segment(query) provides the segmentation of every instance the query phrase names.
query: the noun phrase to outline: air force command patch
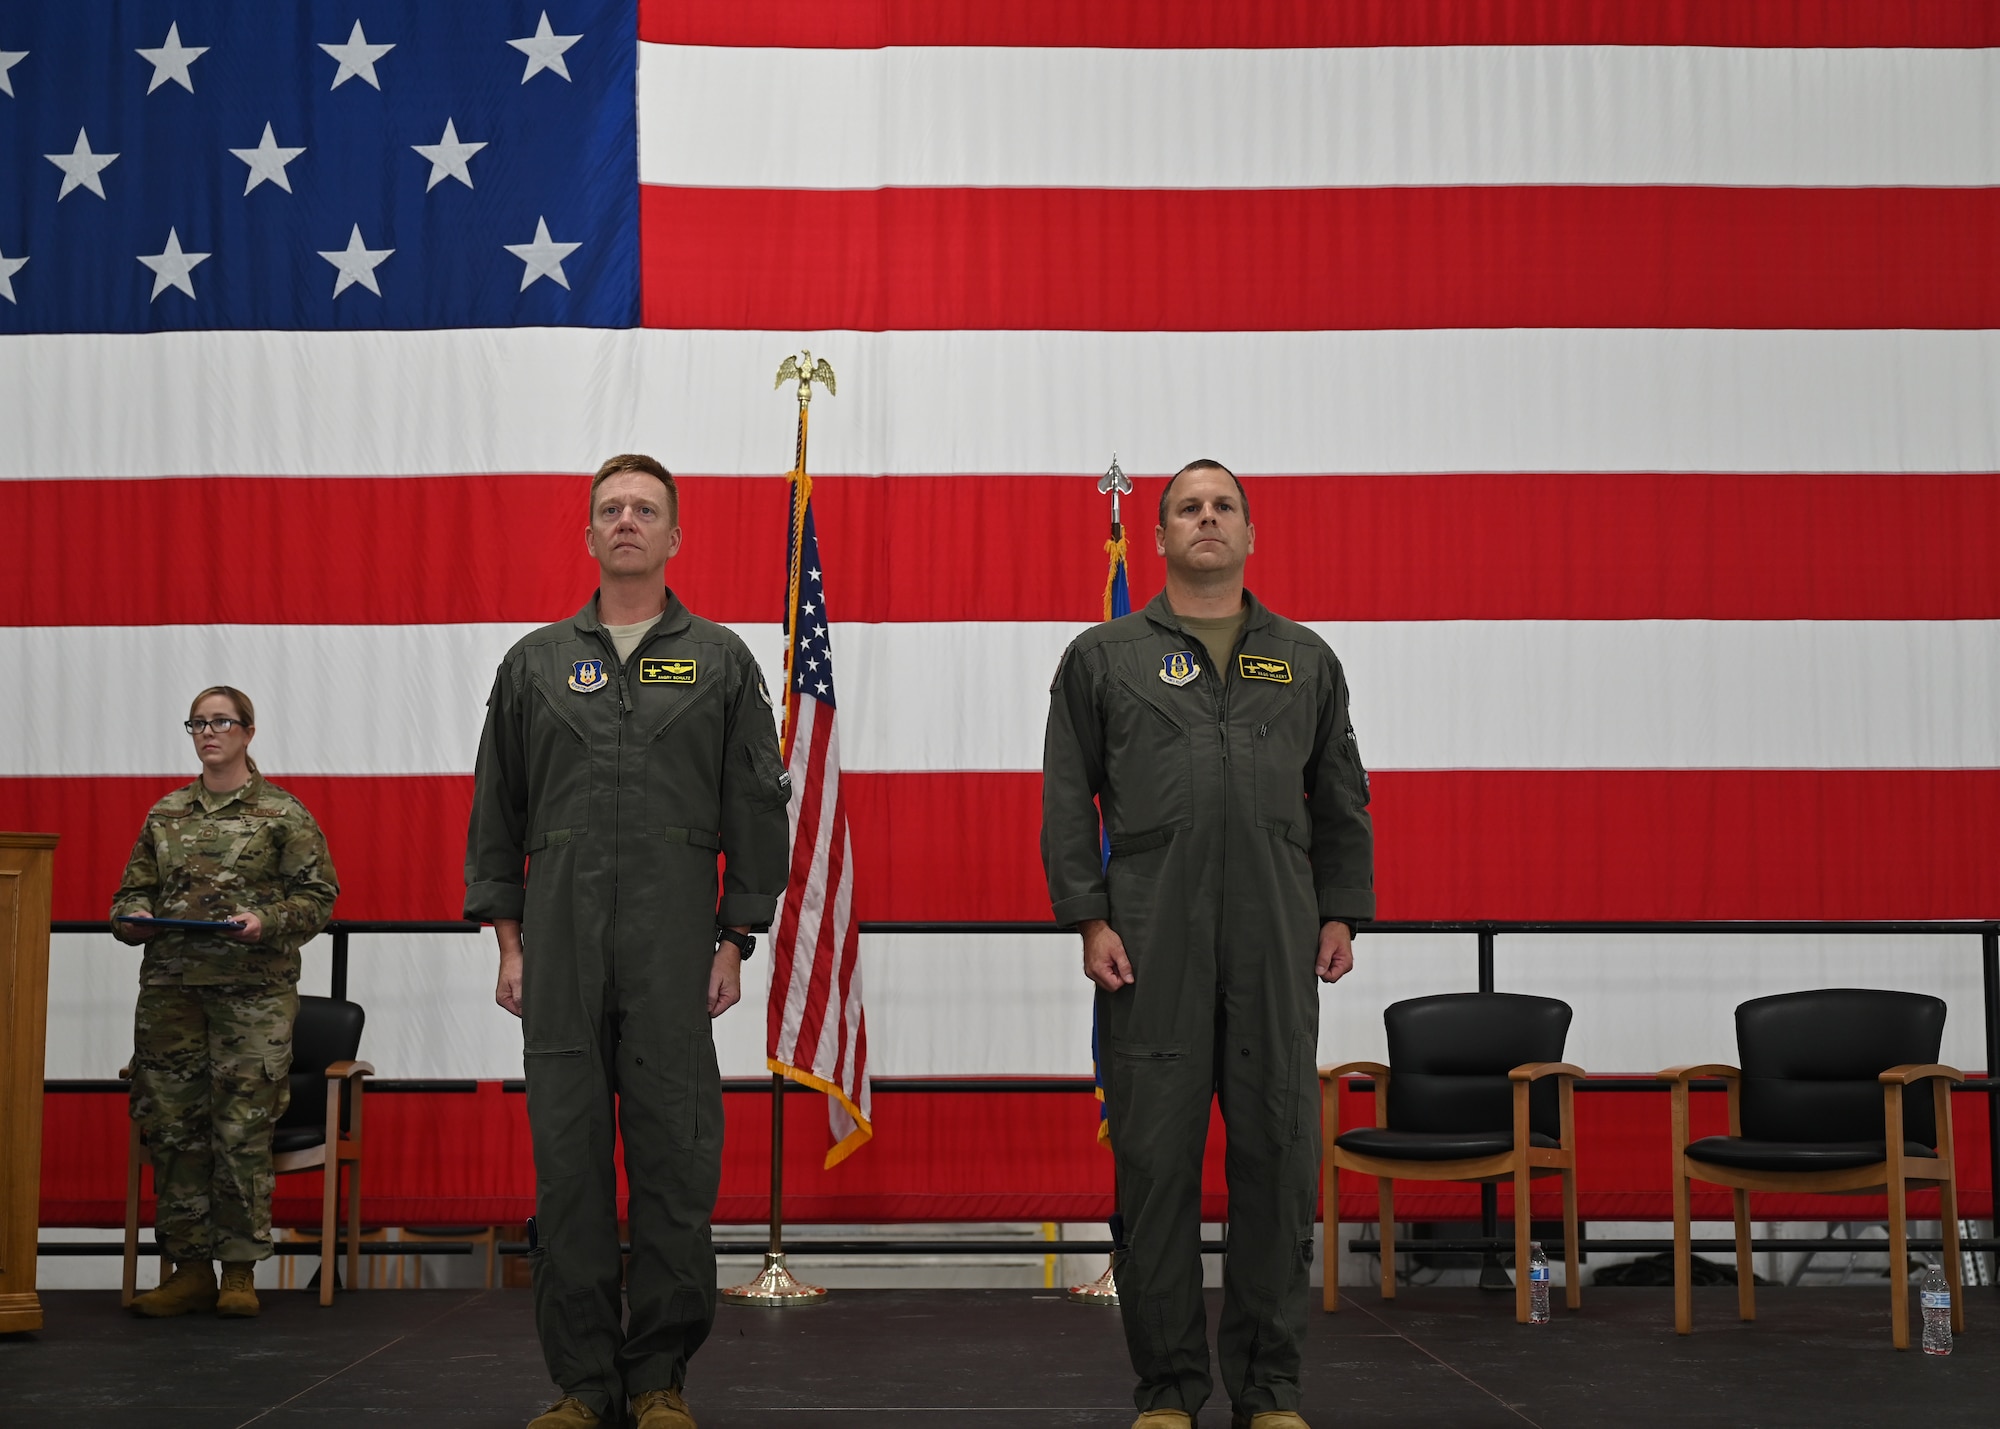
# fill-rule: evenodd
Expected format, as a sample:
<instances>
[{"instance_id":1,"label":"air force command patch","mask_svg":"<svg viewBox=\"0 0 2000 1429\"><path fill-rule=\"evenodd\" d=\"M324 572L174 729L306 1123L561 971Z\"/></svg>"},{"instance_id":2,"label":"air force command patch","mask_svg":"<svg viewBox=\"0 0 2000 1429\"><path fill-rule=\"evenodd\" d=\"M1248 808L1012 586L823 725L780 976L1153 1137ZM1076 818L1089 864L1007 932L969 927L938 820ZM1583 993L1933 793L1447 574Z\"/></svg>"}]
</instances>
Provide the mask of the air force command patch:
<instances>
[{"instance_id":1,"label":"air force command patch","mask_svg":"<svg viewBox=\"0 0 2000 1429\"><path fill-rule=\"evenodd\" d=\"M642 658L639 663L638 681L642 684L652 683L688 685L696 684L697 672L697 661L691 658Z\"/></svg>"},{"instance_id":2,"label":"air force command patch","mask_svg":"<svg viewBox=\"0 0 2000 1429\"><path fill-rule=\"evenodd\" d=\"M608 682L604 663L600 658L575 661L567 684L574 692L590 693L602 689Z\"/></svg>"},{"instance_id":3,"label":"air force command patch","mask_svg":"<svg viewBox=\"0 0 2000 1429\"><path fill-rule=\"evenodd\" d=\"M1271 681L1279 683L1291 683L1292 675L1288 661L1273 658L1239 654L1239 673L1241 678Z\"/></svg>"},{"instance_id":4,"label":"air force command patch","mask_svg":"<svg viewBox=\"0 0 2000 1429\"><path fill-rule=\"evenodd\" d=\"M1176 687L1184 687L1199 677L1201 670L1192 651L1184 650L1171 653L1163 657L1163 664L1159 677L1163 682Z\"/></svg>"}]
</instances>

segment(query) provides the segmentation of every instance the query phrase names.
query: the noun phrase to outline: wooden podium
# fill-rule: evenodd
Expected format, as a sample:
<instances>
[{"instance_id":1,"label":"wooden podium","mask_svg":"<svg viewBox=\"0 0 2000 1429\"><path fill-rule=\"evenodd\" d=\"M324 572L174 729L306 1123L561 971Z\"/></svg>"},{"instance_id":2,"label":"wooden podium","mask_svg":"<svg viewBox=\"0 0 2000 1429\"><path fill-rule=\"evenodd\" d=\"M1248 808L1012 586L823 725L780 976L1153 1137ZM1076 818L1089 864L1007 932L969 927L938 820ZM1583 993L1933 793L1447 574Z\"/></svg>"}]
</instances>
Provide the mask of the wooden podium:
<instances>
[{"instance_id":1,"label":"wooden podium","mask_svg":"<svg viewBox=\"0 0 2000 1429\"><path fill-rule=\"evenodd\" d=\"M53 854L58 835L0 832L0 1333L40 1330L44 1318L36 1290L44 1065Z\"/></svg>"}]
</instances>

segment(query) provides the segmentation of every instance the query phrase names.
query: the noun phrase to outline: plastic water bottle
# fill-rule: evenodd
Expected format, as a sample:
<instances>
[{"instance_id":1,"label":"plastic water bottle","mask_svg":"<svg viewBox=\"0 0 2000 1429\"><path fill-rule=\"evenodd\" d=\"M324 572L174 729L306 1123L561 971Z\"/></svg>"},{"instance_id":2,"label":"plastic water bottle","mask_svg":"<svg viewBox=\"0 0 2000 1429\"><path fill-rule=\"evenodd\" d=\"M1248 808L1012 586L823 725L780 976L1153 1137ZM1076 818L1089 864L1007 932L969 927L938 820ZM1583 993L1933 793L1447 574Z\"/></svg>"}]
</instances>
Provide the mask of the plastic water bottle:
<instances>
[{"instance_id":1,"label":"plastic water bottle","mask_svg":"<svg viewBox=\"0 0 2000 1429\"><path fill-rule=\"evenodd\" d=\"M1530 1305L1529 1324L1550 1323L1550 1265L1542 1244L1537 1241L1530 1243L1528 1270L1530 1285ZM1930 1347L1927 1310L1926 1349ZM1949 1351L1949 1341L1947 1337L1945 1353Z\"/></svg>"},{"instance_id":2,"label":"plastic water bottle","mask_svg":"<svg viewBox=\"0 0 2000 1429\"><path fill-rule=\"evenodd\" d=\"M1951 1297L1948 1283L1940 1267L1933 1263L1926 1271L1921 1281L1920 1300L1923 1316L1922 1348L1925 1353L1935 1355L1949 1355L1953 1348L1951 1321Z\"/></svg>"}]
</instances>

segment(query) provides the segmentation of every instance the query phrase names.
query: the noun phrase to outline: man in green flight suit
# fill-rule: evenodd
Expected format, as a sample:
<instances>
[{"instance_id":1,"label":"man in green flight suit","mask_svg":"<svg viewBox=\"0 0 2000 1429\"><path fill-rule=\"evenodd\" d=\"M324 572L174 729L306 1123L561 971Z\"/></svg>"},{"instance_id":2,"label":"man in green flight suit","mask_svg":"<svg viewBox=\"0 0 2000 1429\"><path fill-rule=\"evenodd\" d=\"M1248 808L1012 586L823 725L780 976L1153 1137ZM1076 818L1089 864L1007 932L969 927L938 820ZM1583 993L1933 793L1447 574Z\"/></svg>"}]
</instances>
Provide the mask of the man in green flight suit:
<instances>
[{"instance_id":1,"label":"man in green flight suit","mask_svg":"<svg viewBox=\"0 0 2000 1429\"><path fill-rule=\"evenodd\" d=\"M1299 1378L1320 1153L1315 979L1333 983L1353 967L1352 931L1375 912L1368 788L1349 718L1342 665L1318 634L1265 608L1242 585L1254 538L1242 486L1224 466L1203 459L1178 472L1162 495L1155 543L1166 562L1166 589L1142 610L1087 630L1066 649L1052 684L1044 763L1043 859L1056 919L1082 932L1084 972L1096 984L1099 1046L1126 1247L1114 1262L1125 1333L1137 1380L1135 1429L1185 1429L1211 1393L1199 1246L1201 1173L1211 1097L1218 1096L1226 1125L1230 1232L1218 1344L1221 1373L1239 1429L1301 1429Z\"/></svg>"},{"instance_id":2,"label":"man in green flight suit","mask_svg":"<svg viewBox=\"0 0 2000 1429\"><path fill-rule=\"evenodd\" d=\"M787 778L780 761L770 696L753 657L734 631L691 614L664 584L665 565L682 545L674 478L650 456L609 459L593 478L586 547L601 567L599 592L573 617L525 635L502 660L487 706L468 835L465 917L493 923L501 950L497 1002L522 1018L528 1107L537 1173L537 1249L532 1252L536 1323L550 1374L563 1395L530 1429L586 1429L624 1425L628 1400L637 1429L694 1429L681 1392L689 1359L710 1331L717 1298L710 1220L720 1180L723 1104L709 1020L739 1001L741 964L771 920L788 874ZM629 1193L630 1266L622 1276L614 1164L614 1117L622 1138ZM621 1277L631 1318L620 1314Z\"/></svg>"}]
</instances>

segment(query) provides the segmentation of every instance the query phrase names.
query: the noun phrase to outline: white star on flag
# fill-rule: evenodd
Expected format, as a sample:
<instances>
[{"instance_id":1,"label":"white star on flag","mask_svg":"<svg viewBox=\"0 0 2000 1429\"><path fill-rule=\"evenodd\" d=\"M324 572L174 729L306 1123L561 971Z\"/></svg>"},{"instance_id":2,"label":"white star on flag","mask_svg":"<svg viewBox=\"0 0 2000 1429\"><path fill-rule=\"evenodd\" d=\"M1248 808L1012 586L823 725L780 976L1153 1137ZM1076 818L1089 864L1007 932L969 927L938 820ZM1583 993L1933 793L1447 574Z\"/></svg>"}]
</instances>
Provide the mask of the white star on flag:
<instances>
[{"instance_id":1,"label":"white star on flag","mask_svg":"<svg viewBox=\"0 0 2000 1429\"><path fill-rule=\"evenodd\" d=\"M447 177L456 178L470 189L473 185L468 166L469 158L488 145L484 142L461 142L456 134L454 122L448 118L442 137L436 144L410 146L421 156L431 162L432 168L426 187L427 192Z\"/></svg>"},{"instance_id":2,"label":"white star on flag","mask_svg":"<svg viewBox=\"0 0 2000 1429\"><path fill-rule=\"evenodd\" d=\"M272 124L267 121L259 146L246 149L231 149L230 153L250 166L244 191L246 195L268 180L288 192L292 192L285 166L305 152L305 147L284 147L276 144Z\"/></svg>"},{"instance_id":3,"label":"white star on flag","mask_svg":"<svg viewBox=\"0 0 2000 1429\"><path fill-rule=\"evenodd\" d=\"M349 79L358 77L379 91L381 87L375 72L375 62L395 48L395 44L371 44L367 41L361 21L356 19L347 42L339 45L320 43L319 48L340 62L331 87L336 89Z\"/></svg>"},{"instance_id":4,"label":"white star on flag","mask_svg":"<svg viewBox=\"0 0 2000 1429\"><path fill-rule=\"evenodd\" d=\"M209 47L186 47L180 42L177 23L171 23L168 34L161 47L152 49L140 48L135 52L154 66L154 72L147 89L149 95L168 81L177 82L191 94L194 89L189 71L192 62L208 52Z\"/></svg>"},{"instance_id":5,"label":"white star on flag","mask_svg":"<svg viewBox=\"0 0 2000 1429\"><path fill-rule=\"evenodd\" d=\"M536 33L530 37L507 40L507 44L527 55L528 61L521 81L523 85L537 73L548 69L568 81L572 80L563 56L583 35L558 35L553 33L546 10L541 15Z\"/></svg>"},{"instance_id":6,"label":"white star on flag","mask_svg":"<svg viewBox=\"0 0 2000 1429\"><path fill-rule=\"evenodd\" d=\"M138 255L137 260L154 272L155 276L150 301L154 301L169 287L179 289L192 299L196 297L190 275L193 268L209 258L210 253L189 253L182 250L176 229L171 228L163 252L157 255Z\"/></svg>"},{"instance_id":7,"label":"white star on flag","mask_svg":"<svg viewBox=\"0 0 2000 1429\"><path fill-rule=\"evenodd\" d=\"M9 72L17 64L27 56L29 52L11 52L0 50L0 92L12 97L14 93Z\"/></svg>"},{"instance_id":8,"label":"white star on flag","mask_svg":"<svg viewBox=\"0 0 2000 1429\"><path fill-rule=\"evenodd\" d=\"M339 273L332 296L336 298L349 287L357 283L379 296L381 292L374 273L374 268L393 253L395 249L367 250L357 224L353 227L348 245L344 250L320 251L318 255L335 266Z\"/></svg>"},{"instance_id":9,"label":"white star on flag","mask_svg":"<svg viewBox=\"0 0 2000 1429\"><path fill-rule=\"evenodd\" d=\"M12 283L12 277L30 260L26 254L16 258L8 258L0 251L0 296L11 302L17 302Z\"/></svg>"},{"instance_id":10,"label":"white star on flag","mask_svg":"<svg viewBox=\"0 0 2000 1429\"><path fill-rule=\"evenodd\" d=\"M567 290L569 286L561 261L582 246L580 242L555 243L550 236L545 217L540 217L533 241L528 243L503 245L506 250L524 262L525 266L520 291L524 291L533 282L546 275Z\"/></svg>"},{"instance_id":11,"label":"white star on flag","mask_svg":"<svg viewBox=\"0 0 2000 1429\"><path fill-rule=\"evenodd\" d=\"M120 156L116 153L91 153L85 129L80 129L74 149L70 154L50 154L44 156L63 171L65 176L58 195L58 202L80 187L89 189L102 199L106 197L100 176L101 170Z\"/></svg>"}]
</instances>

